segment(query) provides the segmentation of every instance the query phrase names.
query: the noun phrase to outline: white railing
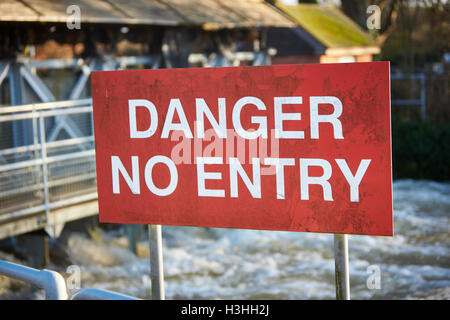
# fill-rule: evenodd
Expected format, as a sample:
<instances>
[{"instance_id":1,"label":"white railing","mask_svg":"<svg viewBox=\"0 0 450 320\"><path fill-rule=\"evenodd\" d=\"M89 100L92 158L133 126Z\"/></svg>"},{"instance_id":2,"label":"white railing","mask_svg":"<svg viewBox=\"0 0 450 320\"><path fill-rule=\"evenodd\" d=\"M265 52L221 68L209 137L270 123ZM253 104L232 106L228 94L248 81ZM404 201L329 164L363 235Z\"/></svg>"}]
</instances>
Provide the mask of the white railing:
<instances>
[{"instance_id":1,"label":"white railing","mask_svg":"<svg viewBox=\"0 0 450 320\"><path fill-rule=\"evenodd\" d=\"M9 262L0 260L0 275L3 275L30 283L45 290L45 298L48 300L67 300L69 297L67 292L66 283L62 275L55 271L49 270L39 270ZM81 290L72 297L72 300L139 300L138 298L110 291L91 288L87 288Z\"/></svg>"},{"instance_id":2,"label":"white railing","mask_svg":"<svg viewBox=\"0 0 450 320\"><path fill-rule=\"evenodd\" d=\"M139 300L138 298L118 293L107 290L101 289L90 288L86 288L81 290L76 294L72 297L72 300Z\"/></svg>"},{"instance_id":3,"label":"white railing","mask_svg":"<svg viewBox=\"0 0 450 320\"><path fill-rule=\"evenodd\" d=\"M0 274L3 275L33 284L45 290L46 299L51 300L66 300L68 297L64 278L57 272L49 270L39 270L27 267L13 263L4 261L0 261Z\"/></svg>"},{"instance_id":4,"label":"white railing","mask_svg":"<svg viewBox=\"0 0 450 320\"><path fill-rule=\"evenodd\" d=\"M83 202L97 199L96 185L95 157L92 116L92 103L90 99L73 100L4 107L0 108L0 127L3 131L0 143L0 217L0 224L7 220L18 218L39 212L44 212L47 222L50 210ZM14 135L15 131L27 136L28 144L14 146ZM71 116L79 117L74 120Z\"/></svg>"}]
</instances>

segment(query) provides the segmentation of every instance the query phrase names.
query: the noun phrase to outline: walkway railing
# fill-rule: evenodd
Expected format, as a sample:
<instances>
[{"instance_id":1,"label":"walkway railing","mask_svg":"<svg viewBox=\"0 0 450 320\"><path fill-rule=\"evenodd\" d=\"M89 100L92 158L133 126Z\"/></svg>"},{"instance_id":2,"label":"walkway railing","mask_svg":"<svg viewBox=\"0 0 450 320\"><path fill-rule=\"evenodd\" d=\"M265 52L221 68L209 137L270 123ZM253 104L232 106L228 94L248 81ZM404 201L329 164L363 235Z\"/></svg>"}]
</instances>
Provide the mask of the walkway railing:
<instances>
[{"instance_id":1,"label":"walkway railing","mask_svg":"<svg viewBox=\"0 0 450 320\"><path fill-rule=\"evenodd\" d=\"M4 261L0 261L0 274L3 275L30 283L44 289L46 299L51 300L66 300L68 297L64 278L58 272L47 270L39 270L8 262Z\"/></svg>"},{"instance_id":2,"label":"walkway railing","mask_svg":"<svg viewBox=\"0 0 450 320\"><path fill-rule=\"evenodd\" d=\"M0 108L0 128L2 132L0 140L0 213L0 224L12 219L16 219L39 212L45 212L45 221L49 219L49 210L97 199L94 142L92 124L92 110L91 99L79 100L52 102ZM28 135L28 140L32 143L25 145L15 145L15 134Z\"/></svg>"},{"instance_id":3,"label":"walkway railing","mask_svg":"<svg viewBox=\"0 0 450 320\"><path fill-rule=\"evenodd\" d=\"M62 275L57 272L49 270L39 270L9 262L0 260L0 275L3 275L30 283L39 287L45 290L45 298L48 300L67 300L69 297L67 293L66 283ZM87 288L81 290L72 297L72 300L138 300L138 298L106 290Z\"/></svg>"}]
</instances>

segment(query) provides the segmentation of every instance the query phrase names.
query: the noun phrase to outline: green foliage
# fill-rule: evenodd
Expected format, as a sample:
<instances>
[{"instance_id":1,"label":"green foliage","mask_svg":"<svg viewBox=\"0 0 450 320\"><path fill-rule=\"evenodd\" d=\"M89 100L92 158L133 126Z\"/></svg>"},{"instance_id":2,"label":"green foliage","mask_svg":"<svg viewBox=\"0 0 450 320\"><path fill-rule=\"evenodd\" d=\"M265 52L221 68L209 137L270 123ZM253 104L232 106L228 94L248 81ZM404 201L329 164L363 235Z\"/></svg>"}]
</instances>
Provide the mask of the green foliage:
<instances>
[{"instance_id":1,"label":"green foliage","mask_svg":"<svg viewBox=\"0 0 450 320\"><path fill-rule=\"evenodd\" d=\"M428 179L440 181L446 181L450 180L450 124L441 125L420 121L403 121L393 117L392 123L393 171L394 179L401 178Z\"/></svg>"}]
</instances>

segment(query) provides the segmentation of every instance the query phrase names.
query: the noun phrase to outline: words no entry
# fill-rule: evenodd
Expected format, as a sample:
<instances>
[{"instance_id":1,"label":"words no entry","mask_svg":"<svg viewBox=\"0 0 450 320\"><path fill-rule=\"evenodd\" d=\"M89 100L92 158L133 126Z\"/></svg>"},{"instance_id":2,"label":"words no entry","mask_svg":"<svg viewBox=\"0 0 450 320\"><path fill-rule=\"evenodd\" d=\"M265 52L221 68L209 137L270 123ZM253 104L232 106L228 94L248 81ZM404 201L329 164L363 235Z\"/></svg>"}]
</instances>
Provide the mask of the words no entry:
<instances>
[{"instance_id":1,"label":"words no entry","mask_svg":"<svg viewBox=\"0 0 450 320\"><path fill-rule=\"evenodd\" d=\"M323 159L305 158L296 159L292 158L265 158L263 164L276 166L276 199L285 199L284 166L294 166L298 161L300 169L301 200L309 200L309 184L319 184L323 189L323 198L327 201L333 201L331 185L328 181L332 174L332 168L329 162ZM144 172L145 184L152 193L158 196L168 196L176 190L178 179L177 167L170 158L162 155L155 155L147 160ZM335 139L344 139L342 131L342 125L339 117L343 111L342 103L337 97L327 96L309 97L311 139L319 139L319 123L328 123L332 125ZM158 122L158 116L157 109L153 102L143 99L128 99L130 139L151 138L157 130ZM241 112L244 107L253 106L260 110L266 110L266 106L262 100L257 97L247 96L239 99L234 105L232 112L232 122L235 130L243 139L256 139L260 136L267 139L267 118L263 116L251 116L251 123L259 125L256 130L248 131L243 128L241 122ZM196 128L199 138L204 138L205 118L207 118L219 138L227 139L226 116L226 98L218 98L217 106L219 119L215 118L211 110L203 98L195 98L196 112ZM249 177L243 168L238 158L229 157L230 189L230 196L235 198L239 195L237 179L239 175L253 198L261 198L260 158L252 158L253 180ZM304 131L287 131L283 129L283 122L287 120L302 120L301 113L284 113L282 107L286 104L302 104L302 96L292 97L274 97L273 105L274 115L275 139L305 139ZM162 139L167 139L172 131L183 131L185 138L192 139L193 135L185 114L181 101L177 98L172 98L168 107L161 135ZM112 155L111 160L113 193L120 193L120 172L132 193L140 194L139 159L136 155L132 157L131 176L126 169L118 156ZM223 159L218 157L197 157L197 184L199 197L225 197L225 190L213 190L205 188L205 181L209 179L216 180L222 179L220 172L205 172L205 165L223 164ZM334 159L350 187L350 201L359 202L359 185L370 163L371 159L362 159L355 174L352 173L345 159ZM152 170L157 163L167 165L170 177L169 184L164 188L157 187L153 181ZM136 107L142 107L146 109L150 118L148 129L143 130L137 130ZM307 169L311 166L322 167L323 173L320 177L310 177ZM334 112L324 115L319 113L319 104L331 104ZM175 112L181 121L174 123Z\"/></svg>"}]
</instances>

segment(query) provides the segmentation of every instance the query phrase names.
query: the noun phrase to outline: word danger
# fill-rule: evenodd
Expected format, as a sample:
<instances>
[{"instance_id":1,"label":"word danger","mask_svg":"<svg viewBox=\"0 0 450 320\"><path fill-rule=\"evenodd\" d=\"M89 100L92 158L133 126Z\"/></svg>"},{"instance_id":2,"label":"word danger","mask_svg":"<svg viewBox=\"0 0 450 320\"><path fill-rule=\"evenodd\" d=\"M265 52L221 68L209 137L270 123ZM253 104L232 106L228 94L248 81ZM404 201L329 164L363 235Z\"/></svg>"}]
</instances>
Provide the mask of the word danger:
<instances>
[{"instance_id":1,"label":"word danger","mask_svg":"<svg viewBox=\"0 0 450 320\"><path fill-rule=\"evenodd\" d=\"M370 164L372 159L361 159L356 171L352 172L346 160L339 157L330 161L319 158L268 157L251 159L251 174L247 173L239 159L230 156L226 162L222 157L196 157L197 183L197 193L199 197L239 198L238 178L242 180L247 190L254 199L261 198L261 165L274 166L276 174L273 181L276 185L276 199L285 199L285 172L287 167L296 167L299 174L300 200L309 200L309 190L311 185L319 185L323 191L323 201L333 201L332 185L329 181L333 174L343 174L349 186L349 201L360 202L359 187ZM182 131L186 139L193 139L193 130L196 130L197 138L202 139L205 135L205 117L219 139L227 139L227 98L217 98L217 113L219 117L214 117L212 111L203 98L195 98L196 121L193 129L189 124L180 99L172 98L166 113L160 136L154 136L158 129L158 109L152 101L144 99L128 99L129 131L129 139L167 139L172 131ZM177 188L179 177L177 167L172 159L164 155L155 155L147 159L131 156L131 168L126 168L121 158L112 154L111 161L113 194L121 194L120 176L133 194L140 194L142 179L150 192L161 197L171 195ZM310 139L319 139L321 125L331 125L334 139L344 139L342 124L340 120L344 108L340 99L333 96L310 96L309 103ZM266 104L256 96L245 96L235 102L231 111L231 122L236 133L244 139L268 138L268 117L251 115L250 123L258 128L251 130L244 129L241 120L241 114L245 108L253 107L261 111L267 110ZM283 112L283 105L300 105L304 102L301 96L273 97L273 125L276 139L305 139L305 131L284 130L284 121L302 121L302 113ZM208 180L223 180L222 172L211 169L215 165L228 166L229 188L213 189L205 187ZM166 166L170 181L167 186L162 187L155 184L152 173L157 163ZM145 108L148 119L148 128L138 128L137 108ZM319 107L322 103L332 106L332 112L327 114L319 114ZM322 175L311 175L312 167L321 168ZM336 164L338 169L336 173L332 169ZM173 121L176 113L179 121Z\"/></svg>"}]
</instances>

